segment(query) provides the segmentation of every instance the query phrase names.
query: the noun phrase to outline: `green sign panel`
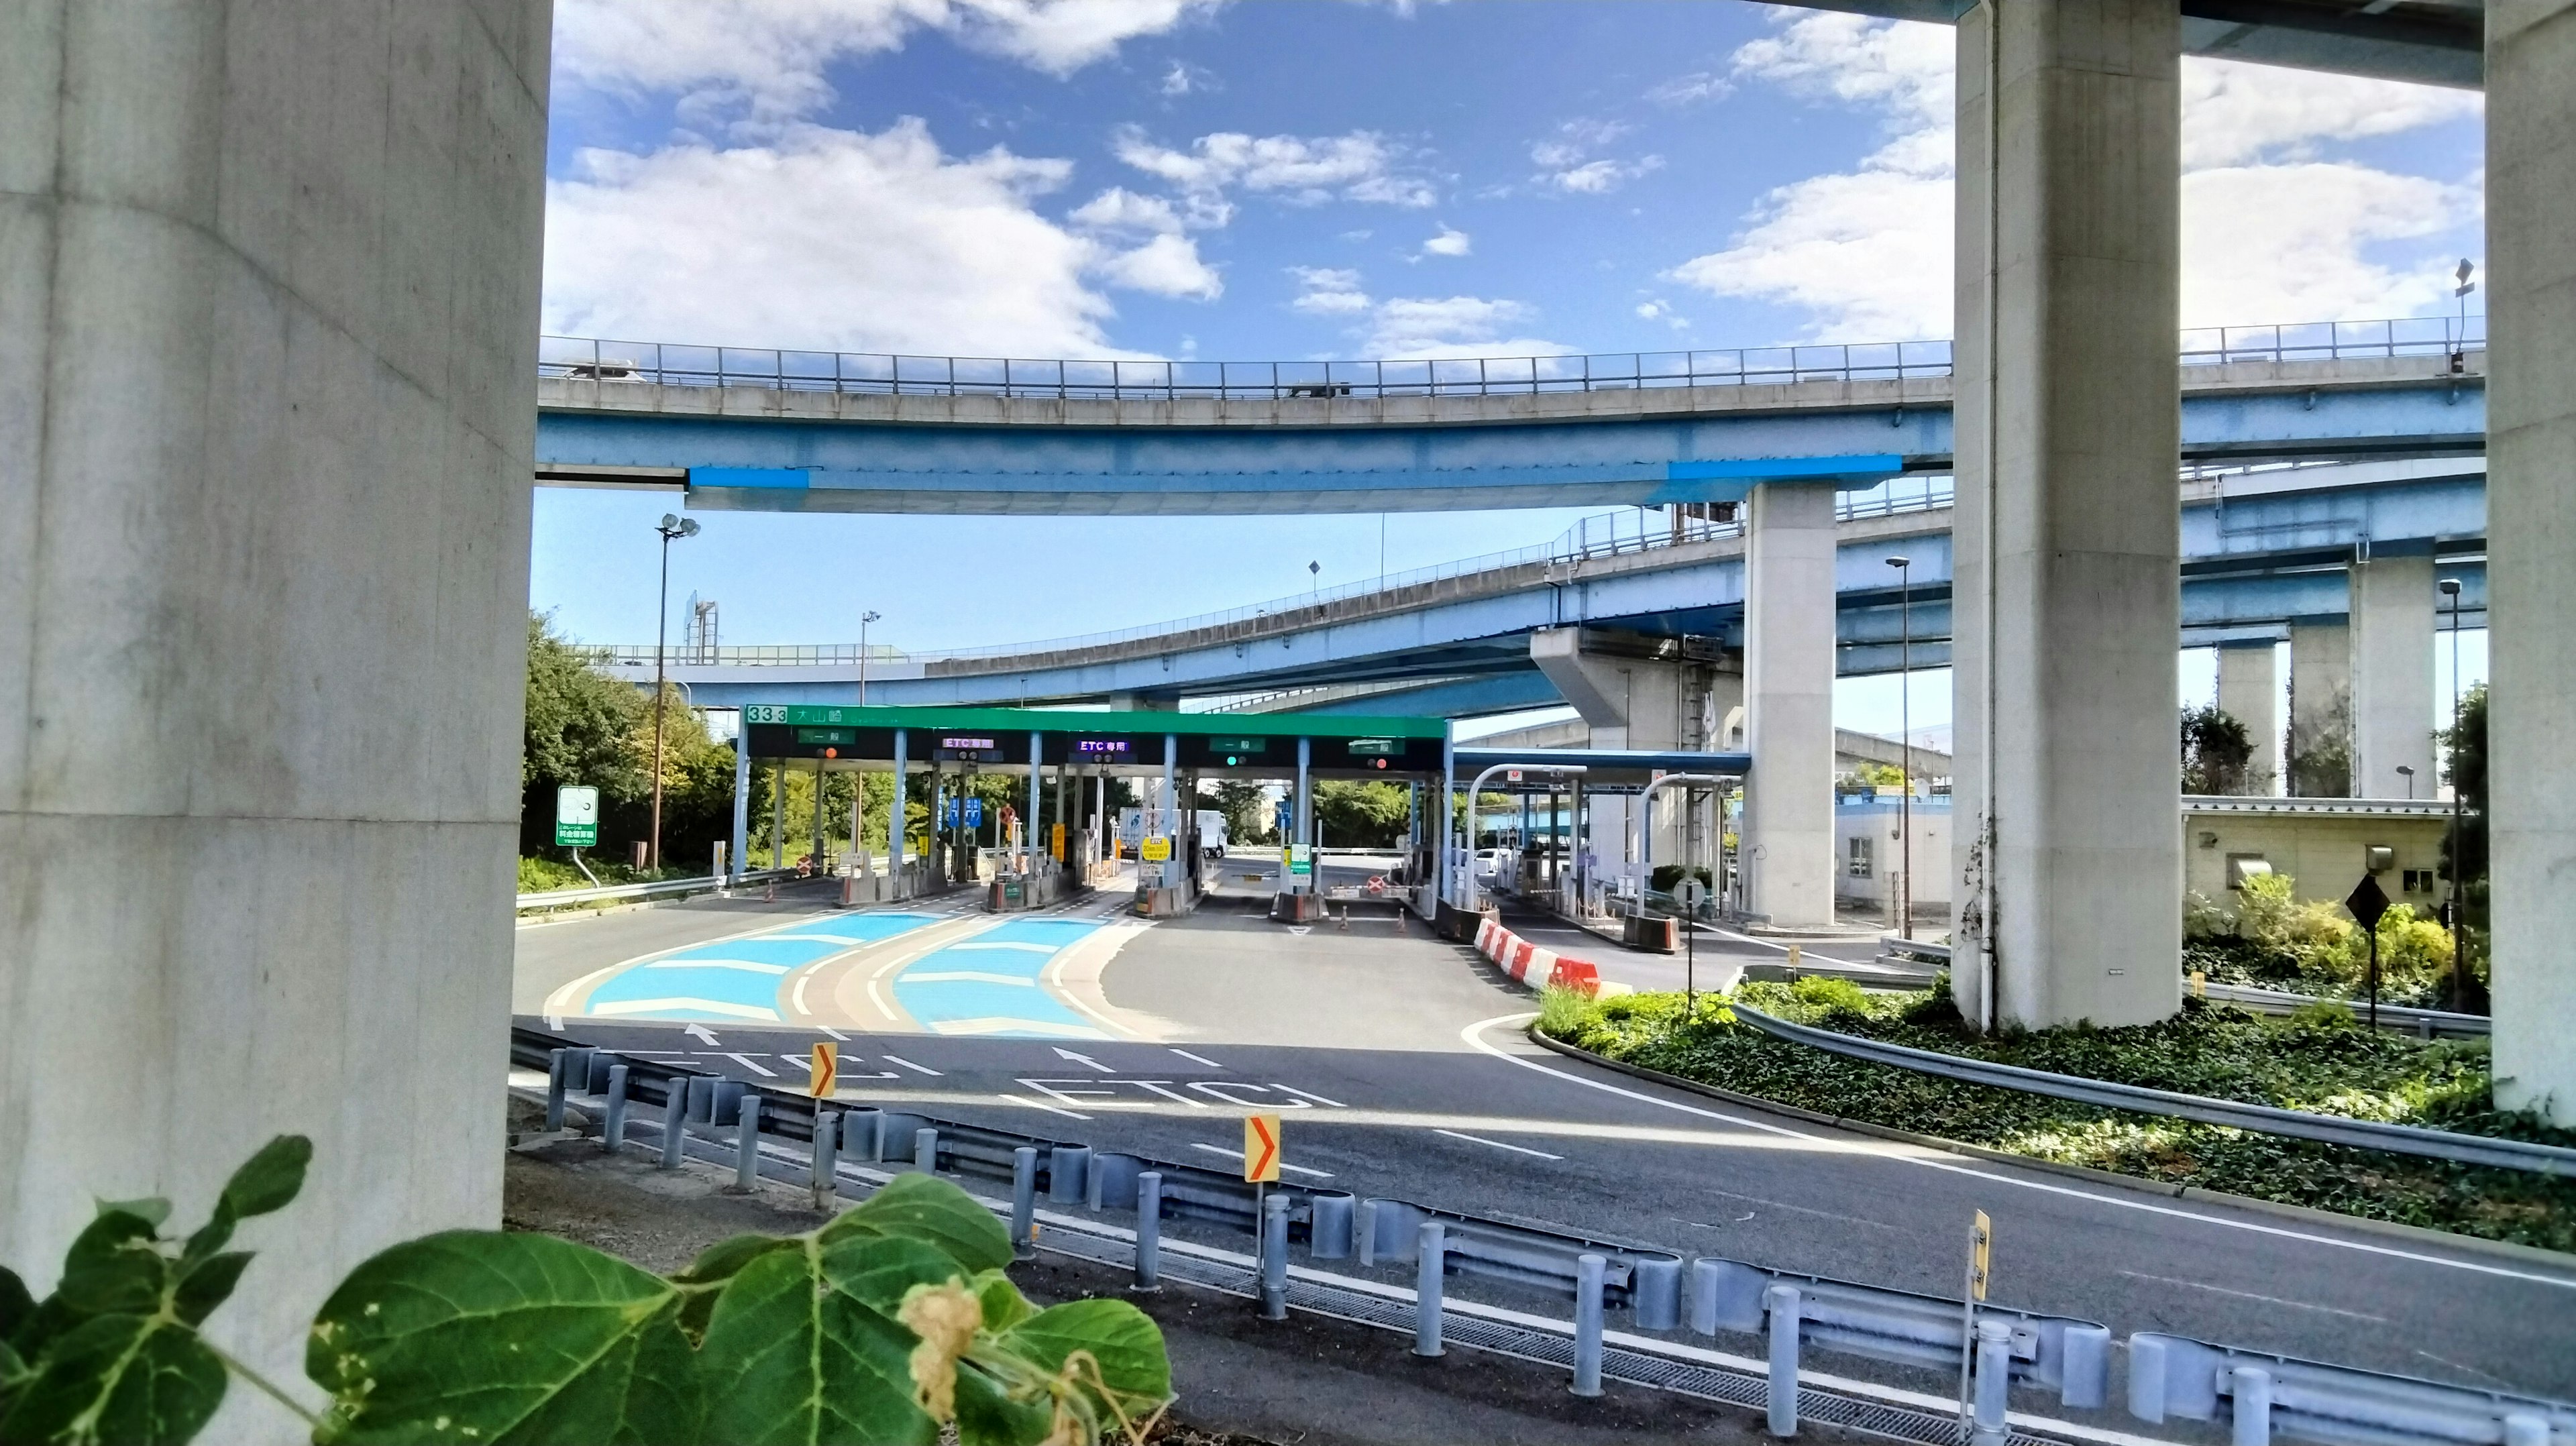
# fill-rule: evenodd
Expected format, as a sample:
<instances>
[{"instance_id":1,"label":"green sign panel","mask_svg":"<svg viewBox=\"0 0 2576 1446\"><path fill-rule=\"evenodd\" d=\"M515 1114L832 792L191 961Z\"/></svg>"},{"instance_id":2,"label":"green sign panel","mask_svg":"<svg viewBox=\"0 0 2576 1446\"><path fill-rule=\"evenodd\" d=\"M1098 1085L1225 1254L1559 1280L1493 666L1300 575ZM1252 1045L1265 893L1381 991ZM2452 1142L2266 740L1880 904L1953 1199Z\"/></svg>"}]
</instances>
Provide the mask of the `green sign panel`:
<instances>
[{"instance_id":1,"label":"green sign panel","mask_svg":"<svg viewBox=\"0 0 2576 1446\"><path fill-rule=\"evenodd\" d=\"M1346 746L1349 753L1355 755L1388 756L1401 756L1404 747L1399 740L1385 738L1354 738L1347 740Z\"/></svg>"},{"instance_id":2,"label":"green sign panel","mask_svg":"<svg viewBox=\"0 0 2576 1446\"><path fill-rule=\"evenodd\" d=\"M597 842L598 790L594 787L567 785L558 788L558 807L554 839L558 847L595 847Z\"/></svg>"},{"instance_id":3,"label":"green sign panel","mask_svg":"<svg viewBox=\"0 0 2576 1446\"><path fill-rule=\"evenodd\" d=\"M800 745L853 745L856 741L856 730L852 728L830 728L800 727L795 730L795 740Z\"/></svg>"},{"instance_id":4,"label":"green sign panel","mask_svg":"<svg viewBox=\"0 0 2576 1446\"><path fill-rule=\"evenodd\" d=\"M1313 863L1310 847L1303 845L1296 845L1285 851L1284 861L1291 875L1311 875L1313 871Z\"/></svg>"},{"instance_id":5,"label":"green sign panel","mask_svg":"<svg viewBox=\"0 0 2576 1446\"><path fill-rule=\"evenodd\" d=\"M1210 739L1211 752L1222 754L1247 754L1256 755L1264 753L1270 740L1265 737L1214 737Z\"/></svg>"}]
</instances>

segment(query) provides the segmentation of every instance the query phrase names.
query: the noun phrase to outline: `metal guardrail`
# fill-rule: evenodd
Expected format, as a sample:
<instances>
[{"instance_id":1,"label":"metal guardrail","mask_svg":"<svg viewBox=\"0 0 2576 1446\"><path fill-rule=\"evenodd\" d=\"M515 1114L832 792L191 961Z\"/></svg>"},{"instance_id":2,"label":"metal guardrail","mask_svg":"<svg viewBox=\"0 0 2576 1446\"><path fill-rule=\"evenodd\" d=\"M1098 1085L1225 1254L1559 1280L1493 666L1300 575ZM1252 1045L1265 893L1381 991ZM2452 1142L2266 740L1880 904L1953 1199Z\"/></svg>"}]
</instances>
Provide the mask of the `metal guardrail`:
<instances>
[{"instance_id":1,"label":"metal guardrail","mask_svg":"<svg viewBox=\"0 0 2576 1446\"><path fill-rule=\"evenodd\" d=\"M2292 1138L2549 1175L2576 1176L2576 1149L2325 1115L2069 1076L1888 1043L1786 1021L1737 1002L1735 1016L1774 1036L1849 1057L1971 1083L2015 1090L2139 1113L2190 1120Z\"/></svg>"},{"instance_id":2,"label":"metal guardrail","mask_svg":"<svg viewBox=\"0 0 2576 1446\"><path fill-rule=\"evenodd\" d=\"M602 1146L620 1152L658 1128L663 1167L676 1167L689 1152L692 1123L730 1144L737 1185L748 1190L763 1172L763 1136L805 1144L818 1207L841 1189L841 1160L1010 1181L1009 1236L1023 1255L1035 1249L1037 1201L1136 1214L1131 1260L1140 1289L1159 1283L1161 1221L1192 1218L1253 1235L1259 1246L1249 1281L1267 1319L1285 1318L1291 1296L1287 1259L1293 1216L1315 1260L1400 1258L1413 1242L1418 1279L1411 1303L1417 1354L1443 1353L1446 1275L1474 1274L1571 1293L1572 1351L1517 1352L1572 1365L1574 1394L1598 1396L1604 1367L1604 1308L1626 1305L1637 1329L1767 1337L1768 1367L1763 1404L1774 1435L1793 1435L1801 1412L1836 1402L1800 1385L1805 1347L1937 1371L1969 1393L1971 1446L2003 1446L2037 1439L2009 1429L2010 1388L2049 1389L2070 1409L2102 1408L2109 1398L2110 1331L2100 1323L1934 1297L1704 1255L1687 1260L1687 1309L1678 1297L1686 1259L1675 1252L1577 1237L1387 1198L1357 1202L1347 1192L1252 1186L1227 1173L904 1112L762 1092L719 1075L567 1042L543 1031L513 1026L512 1065L547 1070L546 1128L560 1131L570 1095L598 1097ZM2576 1446L2576 1404L2429 1383L2140 1331L2128 1339L2128 1410L2140 1420L2229 1420L2235 1446L2268 1446L2272 1433L2337 1446ZM1367 1301L1309 1270L1302 1297L1311 1303L1320 1291ZM1460 1337L1495 1349L1485 1320L1462 1314ZM640 1131L627 1109L636 1100L657 1106L663 1118ZM805 1173L771 1153L768 1174ZM1638 1380L1630 1348L1622 1379Z\"/></svg>"},{"instance_id":3,"label":"metal guardrail","mask_svg":"<svg viewBox=\"0 0 2576 1446\"><path fill-rule=\"evenodd\" d=\"M1054 400L1159 401L1287 401L1495 395L1938 378L1952 375L1952 342L1942 340L1605 354L1411 360L1268 362L1029 359L809 351L546 336L540 339L539 376L602 382L884 395L972 396ZM2452 354L2484 345L2484 317L2435 317L2194 329L2180 333L2178 355L2183 366Z\"/></svg>"},{"instance_id":4,"label":"metal guardrail","mask_svg":"<svg viewBox=\"0 0 2576 1446\"><path fill-rule=\"evenodd\" d=\"M747 871L738 881L712 875L634 884L568 889L516 895L516 909L523 911L589 903L647 899L713 890L738 884L762 883L796 877L794 870Z\"/></svg>"}]
</instances>

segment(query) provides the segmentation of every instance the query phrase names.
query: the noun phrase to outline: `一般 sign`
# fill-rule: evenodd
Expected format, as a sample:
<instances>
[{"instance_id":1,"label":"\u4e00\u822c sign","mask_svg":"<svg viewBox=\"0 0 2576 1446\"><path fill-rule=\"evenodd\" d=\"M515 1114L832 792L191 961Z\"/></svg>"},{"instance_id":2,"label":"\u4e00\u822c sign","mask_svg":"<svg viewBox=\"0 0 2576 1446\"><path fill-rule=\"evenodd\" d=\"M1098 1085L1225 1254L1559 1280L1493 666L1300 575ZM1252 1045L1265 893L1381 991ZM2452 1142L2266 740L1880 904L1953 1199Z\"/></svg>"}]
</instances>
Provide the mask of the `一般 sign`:
<instances>
[{"instance_id":1,"label":"\u4e00\u822c sign","mask_svg":"<svg viewBox=\"0 0 2576 1446\"><path fill-rule=\"evenodd\" d=\"M559 787L554 841L558 847L596 847L598 832L598 789L590 786L566 785Z\"/></svg>"}]
</instances>

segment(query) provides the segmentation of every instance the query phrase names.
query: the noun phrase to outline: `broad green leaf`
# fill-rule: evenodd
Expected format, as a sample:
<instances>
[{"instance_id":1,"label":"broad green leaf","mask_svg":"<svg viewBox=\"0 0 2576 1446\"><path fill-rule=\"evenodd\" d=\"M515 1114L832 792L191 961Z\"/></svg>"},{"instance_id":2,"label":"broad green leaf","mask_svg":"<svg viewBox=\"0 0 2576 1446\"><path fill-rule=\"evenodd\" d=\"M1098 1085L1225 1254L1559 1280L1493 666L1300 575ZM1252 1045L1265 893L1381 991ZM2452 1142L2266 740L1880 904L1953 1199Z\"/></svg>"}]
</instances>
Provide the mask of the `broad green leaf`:
<instances>
[{"instance_id":1,"label":"broad green leaf","mask_svg":"<svg viewBox=\"0 0 2576 1446\"><path fill-rule=\"evenodd\" d=\"M837 1217L819 1233L827 1243L860 1232L920 1240L945 1252L968 1273L1005 1266L1014 1258L1008 1232L991 1211L978 1204L954 1183L924 1174L902 1173L866 1200Z\"/></svg>"},{"instance_id":2,"label":"broad green leaf","mask_svg":"<svg viewBox=\"0 0 2576 1446\"><path fill-rule=\"evenodd\" d=\"M14 1336L21 1326L35 1314L35 1302L19 1276L4 1267L0 1267L0 1341L5 1341Z\"/></svg>"},{"instance_id":3,"label":"broad green leaf","mask_svg":"<svg viewBox=\"0 0 2576 1446\"><path fill-rule=\"evenodd\" d=\"M1074 1351L1088 1351L1097 1362L1101 1380L1120 1397L1119 1406L1132 1420L1149 1412L1171 1396L1170 1369L1165 1344L1156 1324L1129 1302L1110 1299L1087 1299L1056 1305L1038 1313L997 1339L998 1348L1039 1364L1050 1373L1060 1373ZM1086 1370L1075 1379L1088 1386L1093 1378Z\"/></svg>"},{"instance_id":4,"label":"broad green leaf","mask_svg":"<svg viewBox=\"0 0 2576 1446\"><path fill-rule=\"evenodd\" d=\"M213 1415L227 1387L224 1366L189 1328L138 1315L112 1314L92 1318L53 1342L0 1424L0 1442L52 1446L153 1446L190 1441Z\"/></svg>"},{"instance_id":5,"label":"broad green leaf","mask_svg":"<svg viewBox=\"0 0 2576 1446\"><path fill-rule=\"evenodd\" d=\"M155 1231L166 1222L171 1210L170 1201L159 1197L148 1197L127 1201L96 1201L96 1214L103 1216L112 1213L120 1213L140 1217Z\"/></svg>"},{"instance_id":6,"label":"broad green leaf","mask_svg":"<svg viewBox=\"0 0 2576 1446\"><path fill-rule=\"evenodd\" d=\"M790 1238L753 1234L734 1236L707 1249L673 1280L684 1287L721 1287L755 1259L773 1250L797 1248L799 1242ZM685 1289L680 1324L693 1342L702 1341L711 1314L721 1291L715 1288Z\"/></svg>"},{"instance_id":7,"label":"broad green leaf","mask_svg":"<svg viewBox=\"0 0 2576 1446\"><path fill-rule=\"evenodd\" d=\"M172 1295L172 1309L181 1321L191 1326L200 1324L231 1295L243 1271L253 1258L252 1252L227 1252L209 1257L189 1268L180 1276Z\"/></svg>"},{"instance_id":8,"label":"broad green leaf","mask_svg":"<svg viewBox=\"0 0 2576 1446\"><path fill-rule=\"evenodd\" d=\"M1034 1383L1024 1398L1013 1398L1003 1384L969 1361L960 1366L956 1391L956 1418L961 1446L1031 1446L1046 1439L1053 1425L1052 1399Z\"/></svg>"},{"instance_id":9,"label":"broad green leaf","mask_svg":"<svg viewBox=\"0 0 2576 1446\"><path fill-rule=\"evenodd\" d=\"M274 1212L292 1202L301 1189L312 1154L311 1140L301 1135L277 1135L232 1174L221 1194L221 1202L239 1220Z\"/></svg>"},{"instance_id":10,"label":"broad green leaf","mask_svg":"<svg viewBox=\"0 0 2576 1446\"><path fill-rule=\"evenodd\" d=\"M83 1316L117 1314L149 1315L157 1311L163 1298L169 1262L155 1247L154 1223L144 1216L122 1209L104 1209L76 1238L66 1254L64 1272L54 1297L69 1311Z\"/></svg>"},{"instance_id":11,"label":"broad green leaf","mask_svg":"<svg viewBox=\"0 0 2576 1446\"><path fill-rule=\"evenodd\" d=\"M996 1334L1006 1331L1035 1314L1037 1308L1026 1299L1003 1271L996 1269L979 1273L969 1284L979 1297L983 1307L983 1329Z\"/></svg>"},{"instance_id":12,"label":"broad green leaf","mask_svg":"<svg viewBox=\"0 0 2576 1446\"><path fill-rule=\"evenodd\" d=\"M862 1236L760 1254L726 1285L711 1316L700 1361L708 1405L705 1438L738 1446L927 1443L937 1440L937 1424L915 1405L909 1358L918 1342L912 1332L849 1286L881 1300L891 1284L896 1298L927 1269L942 1279L957 1278L956 1267L936 1250L899 1238Z\"/></svg>"},{"instance_id":13,"label":"broad green leaf","mask_svg":"<svg viewBox=\"0 0 2576 1446\"><path fill-rule=\"evenodd\" d=\"M184 1271L215 1255L230 1240L239 1221L228 1204L220 1198L207 1223L191 1234L186 1241L181 1258L181 1267Z\"/></svg>"},{"instance_id":14,"label":"broad green leaf","mask_svg":"<svg viewBox=\"0 0 2576 1446\"><path fill-rule=\"evenodd\" d=\"M359 1266L333 1293L316 1318L307 1350L306 1374L334 1398L334 1408L316 1439L329 1442L622 1443L657 1446L696 1438L700 1395L691 1354L677 1324L680 1296L668 1282L584 1246L539 1234L455 1231L396 1245Z\"/></svg>"}]
</instances>

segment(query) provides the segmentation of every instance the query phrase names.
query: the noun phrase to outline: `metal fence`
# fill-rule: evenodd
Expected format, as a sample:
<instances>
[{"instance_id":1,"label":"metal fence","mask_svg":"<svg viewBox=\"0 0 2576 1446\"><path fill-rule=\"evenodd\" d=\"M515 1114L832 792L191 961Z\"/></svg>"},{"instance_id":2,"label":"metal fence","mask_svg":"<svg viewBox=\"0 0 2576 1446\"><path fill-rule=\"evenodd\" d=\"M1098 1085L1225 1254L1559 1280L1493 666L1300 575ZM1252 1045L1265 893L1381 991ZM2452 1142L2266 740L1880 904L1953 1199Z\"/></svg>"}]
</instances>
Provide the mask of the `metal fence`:
<instances>
[{"instance_id":1,"label":"metal fence","mask_svg":"<svg viewBox=\"0 0 2576 1446\"><path fill-rule=\"evenodd\" d=\"M1938 378L1952 373L1952 343L1946 340L1802 345L1640 353L1411 360L1209 362L1154 359L1023 359L775 349L550 336L541 337L539 375L609 383L872 394L1126 401L1278 401L1500 395ZM2484 347L2484 318L2428 317L2195 329L2181 333L2179 355L2184 365L2437 355Z\"/></svg>"}]
</instances>

